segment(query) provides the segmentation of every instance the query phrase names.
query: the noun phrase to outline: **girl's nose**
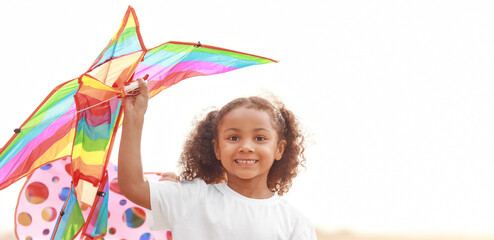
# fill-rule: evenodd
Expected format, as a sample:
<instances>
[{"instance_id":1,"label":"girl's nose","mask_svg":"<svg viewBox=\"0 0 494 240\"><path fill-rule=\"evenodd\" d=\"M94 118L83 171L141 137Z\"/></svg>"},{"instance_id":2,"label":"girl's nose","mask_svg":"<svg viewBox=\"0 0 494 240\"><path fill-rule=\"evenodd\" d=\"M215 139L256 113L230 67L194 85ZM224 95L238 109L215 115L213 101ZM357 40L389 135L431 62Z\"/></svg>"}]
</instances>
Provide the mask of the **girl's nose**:
<instances>
[{"instance_id":1,"label":"girl's nose","mask_svg":"<svg viewBox=\"0 0 494 240\"><path fill-rule=\"evenodd\" d=\"M239 151L242 152L254 152L254 147L253 149L252 144L247 141L245 142L240 146Z\"/></svg>"}]
</instances>

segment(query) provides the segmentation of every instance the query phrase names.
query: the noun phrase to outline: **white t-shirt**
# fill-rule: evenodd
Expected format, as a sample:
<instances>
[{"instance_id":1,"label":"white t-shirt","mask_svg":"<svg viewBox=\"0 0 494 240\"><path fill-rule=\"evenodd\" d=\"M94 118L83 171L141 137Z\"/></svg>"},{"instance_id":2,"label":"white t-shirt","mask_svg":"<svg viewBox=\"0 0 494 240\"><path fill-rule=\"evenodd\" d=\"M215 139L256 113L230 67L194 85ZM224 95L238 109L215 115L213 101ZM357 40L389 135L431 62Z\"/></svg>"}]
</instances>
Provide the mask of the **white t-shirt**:
<instances>
[{"instance_id":1,"label":"white t-shirt","mask_svg":"<svg viewBox=\"0 0 494 240\"><path fill-rule=\"evenodd\" d=\"M151 230L171 230L174 240L191 239L231 240L244 239L283 240L316 239L314 228L310 221L286 201L277 195L267 199L253 199L245 197L228 187L226 183L216 184L207 184L202 180L197 179L182 183L177 183L168 181L156 182L149 181L150 193L151 211L147 211L147 221Z\"/></svg>"}]
</instances>

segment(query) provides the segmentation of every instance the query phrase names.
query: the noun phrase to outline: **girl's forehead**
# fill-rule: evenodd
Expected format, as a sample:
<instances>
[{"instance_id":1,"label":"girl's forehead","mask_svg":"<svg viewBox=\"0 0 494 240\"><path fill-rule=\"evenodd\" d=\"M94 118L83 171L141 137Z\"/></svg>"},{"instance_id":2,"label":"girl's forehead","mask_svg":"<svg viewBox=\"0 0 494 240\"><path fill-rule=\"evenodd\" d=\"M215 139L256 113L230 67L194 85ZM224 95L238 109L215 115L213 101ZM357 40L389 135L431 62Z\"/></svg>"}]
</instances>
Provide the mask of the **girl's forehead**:
<instances>
[{"instance_id":1,"label":"girl's forehead","mask_svg":"<svg viewBox=\"0 0 494 240\"><path fill-rule=\"evenodd\" d=\"M237 124L256 125L268 125L273 128L273 120L271 116L267 111L263 110L243 107L238 107L240 108L236 108L225 114L219 123L219 127L227 125Z\"/></svg>"}]
</instances>

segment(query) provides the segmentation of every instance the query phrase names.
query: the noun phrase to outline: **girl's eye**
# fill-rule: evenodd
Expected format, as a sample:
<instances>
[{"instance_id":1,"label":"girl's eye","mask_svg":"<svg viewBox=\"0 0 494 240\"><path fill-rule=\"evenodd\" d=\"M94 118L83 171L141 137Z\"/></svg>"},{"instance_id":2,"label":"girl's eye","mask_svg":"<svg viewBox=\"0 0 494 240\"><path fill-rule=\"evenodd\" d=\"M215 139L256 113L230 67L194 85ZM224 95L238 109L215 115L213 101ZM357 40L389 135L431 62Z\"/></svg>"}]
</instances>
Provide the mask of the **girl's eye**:
<instances>
[{"instance_id":1,"label":"girl's eye","mask_svg":"<svg viewBox=\"0 0 494 240\"><path fill-rule=\"evenodd\" d=\"M265 137L259 136L257 138L256 136L256 141L262 141L266 140Z\"/></svg>"},{"instance_id":2,"label":"girl's eye","mask_svg":"<svg viewBox=\"0 0 494 240\"><path fill-rule=\"evenodd\" d=\"M238 137L236 136L232 136L228 138L228 140L233 141L237 141L238 139Z\"/></svg>"}]
</instances>

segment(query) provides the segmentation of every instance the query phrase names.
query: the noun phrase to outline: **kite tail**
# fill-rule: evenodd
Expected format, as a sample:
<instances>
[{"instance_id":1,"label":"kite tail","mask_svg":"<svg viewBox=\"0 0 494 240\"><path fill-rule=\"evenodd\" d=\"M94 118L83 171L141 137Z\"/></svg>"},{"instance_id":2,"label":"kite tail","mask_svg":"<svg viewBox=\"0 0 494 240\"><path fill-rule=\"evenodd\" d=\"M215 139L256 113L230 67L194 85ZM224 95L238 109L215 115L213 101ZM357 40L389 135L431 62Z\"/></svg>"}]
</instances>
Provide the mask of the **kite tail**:
<instances>
[{"instance_id":1,"label":"kite tail","mask_svg":"<svg viewBox=\"0 0 494 240\"><path fill-rule=\"evenodd\" d=\"M105 175L102 181L103 184L101 184L97 191L97 195L92 206L90 213L86 219L86 223L82 231L82 235L90 239L94 239L98 237L102 237L106 234L107 230L108 220L108 206L109 194L108 173L106 170Z\"/></svg>"},{"instance_id":2,"label":"kite tail","mask_svg":"<svg viewBox=\"0 0 494 240\"><path fill-rule=\"evenodd\" d=\"M63 206L52 234L50 240L66 240L73 239L80 232L81 228L84 224L84 218L80 207L75 194L73 185L72 183L70 192Z\"/></svg>"}]
</instances>

